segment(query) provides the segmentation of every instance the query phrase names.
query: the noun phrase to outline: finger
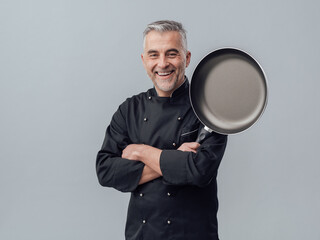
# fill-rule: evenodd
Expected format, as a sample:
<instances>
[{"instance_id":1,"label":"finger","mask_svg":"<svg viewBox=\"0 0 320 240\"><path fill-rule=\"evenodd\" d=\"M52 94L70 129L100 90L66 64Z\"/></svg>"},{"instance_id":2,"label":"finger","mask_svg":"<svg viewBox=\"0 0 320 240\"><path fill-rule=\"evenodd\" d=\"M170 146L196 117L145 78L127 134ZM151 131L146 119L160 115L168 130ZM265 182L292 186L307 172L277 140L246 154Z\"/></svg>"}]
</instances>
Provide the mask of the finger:
<instances>
[{"instance_id":1,"label":"finger","mask_svg":"<svg viewBox=\"0 0 320 240\"><path fill-rule=\"evenodd\" d=\"M127 149L123 150L121 157L124 158L128 159L129 158L129 154L127 150L125 150Z\"/></svg>"},{"instance_id":2,"label":"finger","mask_svg":"<svg viewBox=\"0 0 320 240\"><path fill-rule=\"evenodd\" d=\"M199 143L195 142L190 142L190 145L189 146L194 149L196 149L201 145Z\"/></svg>"},{"instance_id":3,"label":"finger","mask_svg":"<svg viewBox=\"0 0 320 240\"><path fill-rule=\"evenodd\" d=\"M192 152L196 153L196 150L187 146L185 146L183 147L178 149L178 150L186 152Z\"/></svg>"}]
</instances>

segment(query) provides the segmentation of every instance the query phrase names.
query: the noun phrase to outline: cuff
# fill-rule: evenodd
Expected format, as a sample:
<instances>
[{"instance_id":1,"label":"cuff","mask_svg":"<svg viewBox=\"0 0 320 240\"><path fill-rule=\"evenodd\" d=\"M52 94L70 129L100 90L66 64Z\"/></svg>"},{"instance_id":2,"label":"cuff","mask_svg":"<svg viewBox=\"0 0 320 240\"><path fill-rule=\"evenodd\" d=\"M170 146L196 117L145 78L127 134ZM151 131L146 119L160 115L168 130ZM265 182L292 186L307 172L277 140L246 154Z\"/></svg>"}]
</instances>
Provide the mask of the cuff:
<instances>
[{"instance_id":1,"label":"cuff","mask_svg":"<svg viewBox=\"0 0 320 240\"><path fill-rule=\"evenodd\" d=\"M186 184L188 183L187 174L187 167L186 167L188 156L191 153L177 150L163 150L160 156L160 166L163 176L164 183L168 184L181 185Z\"/></svg>"},{"instance_id":2,"label":"cuff","mask_svg":"<svg viewBox=\"0 0 320 240\"><path fill-rule=\"evenodd\" d=\"M115 188L123 192L130 192L134 191L137 187L139 183L144 166L144 164L138 161L127 160L125 159L119 159L116 172L115 175Z\"/></svg>"}]
</instances>

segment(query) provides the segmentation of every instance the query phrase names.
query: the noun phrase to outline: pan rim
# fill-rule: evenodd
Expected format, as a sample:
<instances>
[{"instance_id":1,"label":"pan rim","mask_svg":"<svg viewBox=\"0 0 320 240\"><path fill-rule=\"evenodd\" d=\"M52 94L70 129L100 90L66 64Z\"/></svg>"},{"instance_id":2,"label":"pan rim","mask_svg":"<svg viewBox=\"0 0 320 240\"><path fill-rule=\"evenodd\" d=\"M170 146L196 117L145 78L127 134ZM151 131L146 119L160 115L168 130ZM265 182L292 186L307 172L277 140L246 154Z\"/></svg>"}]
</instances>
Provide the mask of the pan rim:
<instances>
[{"instance_id":1,"label":"pan rim","mask_svg":"<svg viewBox=\"0 0 320 240\"><path fill-rule=\"evenodd\" d=\"M193 72L190 83L189 92L189 97L192 108L196 116L202 124L211 130L217 133L227 135L235 135L246 131L258 123L266 109L267 103L268 105L269 95L269 89L268 85L269 85L267 77L265 72L261 65L252 55L240 48L236 47L232 47L228 46L229 47L223 47L217 48L214 50L205 55L198 63L193 71ZM213 129L205 124L203 121L199 116L198 110L196 110L192 100L192 84L193 84L196 73L199 72L199 67L201 67L206 60L209 59L211 55L215 55L219 52L223 52L221 51L233 52L237 52L237 54L245 55L247 57L252 60L252 64L253 62L261 72L262 76L261 80L262 79L265 86L265 90L264 97L263 106L259 112L259 113L254 121L248 126L247 126L243 129L236 131L228 129L221 129L221 127L217 126L218 129ZM216 124L212 124L210 125L214 125Z\"/></svg>"}]
</instances>

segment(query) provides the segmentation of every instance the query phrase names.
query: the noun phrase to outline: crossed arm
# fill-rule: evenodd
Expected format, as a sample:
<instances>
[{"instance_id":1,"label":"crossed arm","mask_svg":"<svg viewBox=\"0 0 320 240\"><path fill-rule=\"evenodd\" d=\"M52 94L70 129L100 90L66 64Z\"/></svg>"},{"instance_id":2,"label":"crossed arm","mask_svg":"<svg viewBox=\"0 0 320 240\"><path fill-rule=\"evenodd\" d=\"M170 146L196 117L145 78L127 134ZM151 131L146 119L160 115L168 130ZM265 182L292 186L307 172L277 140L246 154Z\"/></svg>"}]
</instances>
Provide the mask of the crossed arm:
<instances>
[{"instance_id":1,"label":"crossed arm","mask_svg":"<svg viewBox=\"0 0 320 240\"><path fill-rule=\"evenodd\" d=\"M162 150L148 145L140 144L129 144L123 151L121 157L130 160L140 161L145 164L139 183L140 184L146 183L163 175L160 167L160 157ZM185 142L176 150L192 152L196 153L196 151L200 144L195 142Z\"/></svg>"}]
</instances>

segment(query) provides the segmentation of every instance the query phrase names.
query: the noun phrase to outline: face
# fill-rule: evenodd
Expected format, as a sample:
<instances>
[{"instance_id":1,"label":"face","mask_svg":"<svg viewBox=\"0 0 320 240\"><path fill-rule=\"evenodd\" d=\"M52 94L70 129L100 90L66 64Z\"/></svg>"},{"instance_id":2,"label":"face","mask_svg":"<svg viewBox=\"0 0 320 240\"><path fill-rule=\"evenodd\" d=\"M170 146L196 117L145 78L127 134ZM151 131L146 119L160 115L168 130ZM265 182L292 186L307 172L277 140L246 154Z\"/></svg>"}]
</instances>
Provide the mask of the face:
<instances>
[{"instance_id":1,"label":"face","mask_svg":"<svg viewBox=\"0 0 320 240\"><path fill-rule=\"evenodd\" d=\"M176 89L184 82L185 68L189 65L190 61L191 53L183 49L181 37L179 32L173 31L163 32L151 31L146 35L145 42L144 52L141 56L143 63L148 75L153 82L159 96L165 97L169 97L175 89Z\"/></svg>"}]
</instances>

